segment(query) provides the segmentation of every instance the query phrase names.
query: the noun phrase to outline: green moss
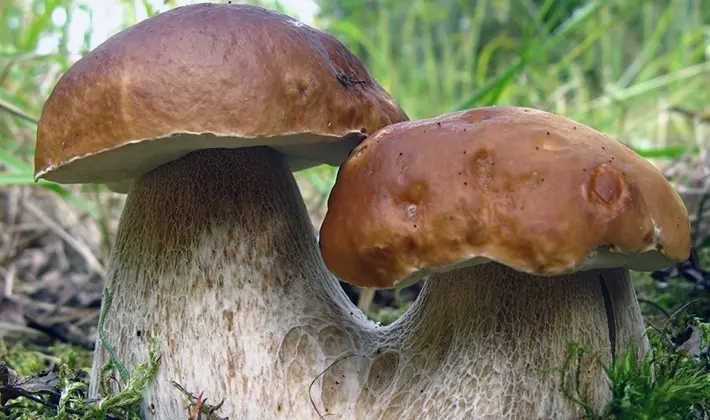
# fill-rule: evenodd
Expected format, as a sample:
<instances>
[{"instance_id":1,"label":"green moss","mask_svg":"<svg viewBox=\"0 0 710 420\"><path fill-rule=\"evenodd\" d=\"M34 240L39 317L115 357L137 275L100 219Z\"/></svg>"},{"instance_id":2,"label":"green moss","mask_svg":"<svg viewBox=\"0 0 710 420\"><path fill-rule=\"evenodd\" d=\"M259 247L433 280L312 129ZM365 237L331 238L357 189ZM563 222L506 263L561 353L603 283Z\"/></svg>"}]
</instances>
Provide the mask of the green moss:
<instances>
[{"instance_id":1,"label":"green moss","mask_svg":"<svg viewBox=\"0 0 710 420\"><path fill-rule=\"evenodd\" d=\"M41 353L36 349L23 343L18 343L10 346L5 340L0 343L0 359L17 372L23 375L29 375L45 368L46 364L47 358L53 356Z\"/></svg>"},{"instance_id":2,"label":"green moss","mask_svg":"<svg viewBox=\"0 0 710 420\"><path fill-rule=\"evenodd\" d=\"M148 361L137 366L124 382L115 378L116 371L114 362L110 362L103 368L101 381L104 385L110 380L114 383L118 382L120 387L119 392L111 392L108 387L103 387L99 401L87 401L88 379L86 372L90 363L90 354L85 350L62 344L55 345L49 348L57 355L42 355L35 351L28 351L24 345L18 344L10 349L3 344L1 348L2 358L9 368L24 376L33 374L37 377L47 378L46 382L51 384L49 392L34 393L10 399L0 411L0 419L48 419L57 420L80 419L88 420L125 419L139 419L139 406L145 386L154 376L158 368L158 359L157 342L153 336ZM45 369L47 360L58 362L50 369Z\"/></svg>"},{"instance_id":3,"label":"green moss","mask_svg":"<svg viewBox=\"0 0 710 420\"><path fill-rule=\"evenodd\" d=\"M413 302L408 302L401 298L400 289L396 289L392 306L388 307L381 307L368 311L366 314L370 319L382 325L388 325L392 323L402 316L409 309Z\"/></svg>"},{"instance_id":4,"label":"green moss","mask_svg":"<svg viewBox=\"0 0 710 420\"><path fill-rule=\"evenodd\" d=\"M652 350L641 360L637 360L632 351L627 351L624 357L613 361L611 365L605 368L610 381L612 398L605 408L600 411L588 404L579 388L563 381L562 388L568 398L584 408L588 419L640 420L645 419L683 420L701 418L710 414L710 354L708 349L710 341L710 325L691 315L681 315L677 321L662 330L648 328L648 335ZM567 368L579 368L581 358L590 355L588 351L574 343L570 343ZM563 369L560 377L565 377Z\"/></svg>"}]
</instances>

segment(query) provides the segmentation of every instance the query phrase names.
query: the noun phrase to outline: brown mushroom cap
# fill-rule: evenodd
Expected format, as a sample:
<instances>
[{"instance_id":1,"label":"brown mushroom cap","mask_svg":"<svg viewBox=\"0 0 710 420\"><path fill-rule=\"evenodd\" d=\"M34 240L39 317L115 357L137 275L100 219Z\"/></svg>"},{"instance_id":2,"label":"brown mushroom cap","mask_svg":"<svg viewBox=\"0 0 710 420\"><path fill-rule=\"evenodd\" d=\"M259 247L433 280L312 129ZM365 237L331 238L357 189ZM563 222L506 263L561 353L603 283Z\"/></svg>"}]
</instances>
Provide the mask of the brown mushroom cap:
<instances>
[{"instance_id":1,"label":"brown mushroom cap","mask_svg":"<svg viewBox=\"0 0 710 420\"><path fill-rule=\"evenodd\" d=\"M557 275L590 268L623 267L639 270L654 270L688 258L690 245L688 212L678 194L657 169L626 146L586 126L557 115L522 107L487 107L454 113L431 119L399 123L383 128L361 143L341 167L328 202L328 210L319 235L324 262L337 277L356 285L368 287L390 287L412 283L433 271L446 271L460 266L495 261L521 271L544 276Z\"/></svg>"},{"instance_id":2,"label":"brown mushroom cap","mask_svg":"<svg viewBox=\"0 0 710 420\"><path fill-rule=\"evenodd\" d=\"M407 120L407 116L386 91L370 76L360 60L335 38L276 12L248 5L206 3L181 7L154 16L118 33L72 66L59 81L45 104L39 125L35 161L35 176L63 183L124 182L192 151L204 148L271 146L291 157L292 168L299 169L321 163L340 164L364 136L388 124Z\"/></svg>"}]
</instances>

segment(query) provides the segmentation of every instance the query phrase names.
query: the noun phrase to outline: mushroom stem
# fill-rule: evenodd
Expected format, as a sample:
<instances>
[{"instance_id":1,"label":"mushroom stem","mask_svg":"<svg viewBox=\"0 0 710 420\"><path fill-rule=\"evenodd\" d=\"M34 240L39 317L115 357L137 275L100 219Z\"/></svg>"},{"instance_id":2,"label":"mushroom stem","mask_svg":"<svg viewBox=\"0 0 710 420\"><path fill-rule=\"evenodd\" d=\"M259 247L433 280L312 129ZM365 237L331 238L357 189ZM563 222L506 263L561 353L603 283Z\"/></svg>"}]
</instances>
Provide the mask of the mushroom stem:
<instances>
[{"instance_id":1,"label":"mushroom stem","mask_svg":"<svg viewBox=\"0 0 710 420\"><path fill-rule=\"evenodd\" d=\"M217 415L232 418L278 418L287 413L313 413L308 394L309 383L335 357L361 350L361 332L366 321L357 311L322 263L314 232L296 184L282 157L267 147L237 149L211 149L194 152L158 168L136 180L129 193L108 267L107 287L114 293L104 330L108 341L116 348L119 359L131 370L148 359L151 331L156 335L160 360L157 376L147 385L142 408L144 418L169 419L183 418L189 401L170 381L174 381L196 396L201 392L211 405L225 400ZM100 369L109 359L100 341L95 352L90 391L91 397L97 397Z\"/></svg>"},{"instance_id":2,"label":"mushroom stem","mask_svg":"<svg viewBox=\"0 0 710 420\"><path fill-rule=\"evenodd\" d=\"M364 388L378 399L377 407L368 407L371 418L381 418L387 408L387 418L414 418L416 413L426 413L425 417L455 419L476 418L577 418L583 413L559 391L561 386L559 367L565 363L570 339L594 351L582 360L579 379L580 392L593 406L602 407L611 395L601 364L609 364L613 350L616 354L625 352L630 341L636 343L635 351L639 356L648 350L643 323L633 286L625 269L610 269L587 271L559 277L539 277L519 272L497 263L486 263L430 276L417 301L402 318L383 331L387 341L380 353L372 357L369 379ZM575 394L576 358L565 375L566 389Z\"/></svg>"}]
</instances>

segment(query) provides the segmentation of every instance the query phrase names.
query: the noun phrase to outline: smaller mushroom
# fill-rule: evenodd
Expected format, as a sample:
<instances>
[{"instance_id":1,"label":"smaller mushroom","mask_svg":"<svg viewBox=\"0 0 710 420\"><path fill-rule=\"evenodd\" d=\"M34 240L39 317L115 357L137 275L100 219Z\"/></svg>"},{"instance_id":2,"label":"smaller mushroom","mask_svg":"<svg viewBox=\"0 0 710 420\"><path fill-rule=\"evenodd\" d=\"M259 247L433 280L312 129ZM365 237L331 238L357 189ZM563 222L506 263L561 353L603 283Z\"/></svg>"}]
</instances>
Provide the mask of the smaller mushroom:
<instances>
[{"instance_id":1,"label":"smaller mushroom","mask_svg":"<svg viewBox=\"0 0 710 420\"><path fill-rule=\"evenodd\" d=\"M369 378L362 388L377 394L370 418L409 418L416 413L445 418L577 418L582 412L560 392L561 376L551 369L563 366L571 339L594 351L585 361L579 377L580 389L593 406L601 407L611 395L602 366L631 346L639 356L648 350L643 321L628 270L656 270L686 259L689 253L689 219L682 200L657 169L626 146L586 126L557 115L522 107L488 107L386 126L361 143L340 168L320 233L320 247L327 266L339 278L358 286L384 288L404 286L428 277L417 301L403 317L382 331L380 351L370 357Z\"/></svg>"}]
</instances>

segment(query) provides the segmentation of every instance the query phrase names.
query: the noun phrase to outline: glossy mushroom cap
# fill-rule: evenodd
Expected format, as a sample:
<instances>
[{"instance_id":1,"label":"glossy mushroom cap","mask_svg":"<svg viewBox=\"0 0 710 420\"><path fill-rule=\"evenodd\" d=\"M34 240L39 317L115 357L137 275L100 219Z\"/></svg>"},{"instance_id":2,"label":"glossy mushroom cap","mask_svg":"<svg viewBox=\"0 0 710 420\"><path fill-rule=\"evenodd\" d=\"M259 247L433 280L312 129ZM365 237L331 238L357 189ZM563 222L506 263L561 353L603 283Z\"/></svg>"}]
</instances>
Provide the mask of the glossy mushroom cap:
<instances>
[{"instance_id":1,"label":"glossy mushroom cap","mask_svg":"<svg viewBox=\"0 0 710 420\"><path fill-rule=\"evenodd\" d=\"M59 81L45 104L39 125L35 161L35 177L63 183L124 183L162 164L199 149L256 146L271 146L291 157L292 168L297 169L322 163L339 165L364 136L388 124L407 120L407 116L391 97L369 74L359 59L334 37L298 22L285 15L254 6L208 3L180 7L145 20L117 34L73 65Z\"/></svg>"},{"instance_id":2,"label":"glossy mushroom cap","mask_svg":"<svg viewBox=\"0 0 710 420\"><path fill-rule=\"evenodd\" d=\"M328 203L328 210L320 232L320 246L326 264L337 277L359 286L384 288L411 284L433 271L445 271L466 265L495 261L527 273L550 276L591 268L622 267L638 270L657 270L689 257L689 221L687 211L678 194L655 167L624 145L588 127L555 114L519 107L488 107L459 112L432 119L399 123L382 129L360 144L340 169Z\"/></svg>"}]
</instances>

